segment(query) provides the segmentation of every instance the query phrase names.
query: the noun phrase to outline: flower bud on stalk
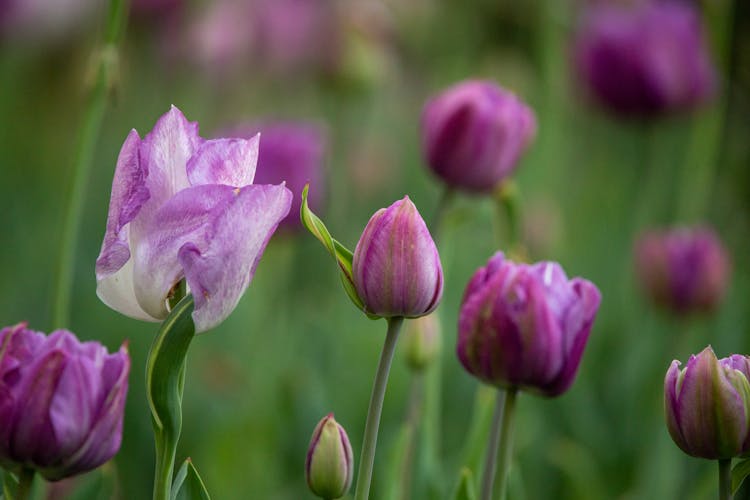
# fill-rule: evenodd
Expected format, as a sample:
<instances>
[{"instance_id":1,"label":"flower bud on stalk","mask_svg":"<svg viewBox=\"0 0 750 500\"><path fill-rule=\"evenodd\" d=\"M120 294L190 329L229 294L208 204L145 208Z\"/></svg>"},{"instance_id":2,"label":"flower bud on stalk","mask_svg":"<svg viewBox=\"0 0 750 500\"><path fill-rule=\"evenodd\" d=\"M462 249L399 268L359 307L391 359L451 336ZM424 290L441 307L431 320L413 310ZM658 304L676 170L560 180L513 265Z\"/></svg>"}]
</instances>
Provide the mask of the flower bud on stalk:
<instances>
[{"instance_id":1,"label":"flower bud on stalk","mask_svg":"<svg viewBox=\"0 0 750 500\"><path fill-rule=\"evenodd\" d=\"M750 452L750 357L735 354L721 360L717 359L711 347L707 347L701 353L691 356L685 368L680 369L680 361L673 361L665 376L665 410L667 427L674 442L688 455L709 459L729 459Z\"/></svg>"},{"instance_id":2,"label":"flower bud on stalk","mask_svg":"<svg viewBox=\"0 0 750 500\"><path fill-rule=\"evenodd\" d=\"M410 369L415 372L421 372L427 368L439 354L441 345L441 331L439 319L433 314L431 314L409 321L406 328L404 342L406 361Z\"/></svg>"},{"instance_id":3,"label":"flower bud on stalk","mask_svg":"<svg viewBox=\"0 0 750 500\"><path fill-rule=\"evenodd\" d=\"M427 102L422 115L422 142L425 159L431 170L450 187L478 193L489 193L516 168L519 158L533 139L536 131L536 121L532 110L512 93L489 81L469 80L454 85Z\"/></svg>"},{"instance_id":4,"label":"flower bud on stalk","mask_svg":"<svg viewBox=\"0 0 750 500\"><path fill-rule=\"evenodd\" d=\"M344 428L335 421L333 414L329 414L318 423L313 433L307 455L305 467L307 484L312 492L320 498L329 499L337 499L343 497L348 491L352 483L353 471L353 457L350 443Z\"/></svg>"},{"instance_id":5,"label":"flower bud on stalk","mask_svg":"<svg viewBox=\"0 0 750 500\"><path fill-rule=\"evenodd\" d=\"M431 313L437 306L443 293L443 273L437 249L424 221L407 195L389 207L376 212L366 226L354 251L352 263L352 280L367 312L384 317L418 317Z\"/></svg>"},{"instance_id":6,"label":"flower bud on stalk","mask_svg":"<svg viewBox=\"0 0 750 500\"><path fill-rule=\"evenodd\" d=\"M568 279L560 265L553 262L541 262L533 265L519 264L507 260L499 251L488 262L487 266L479 269L472 278L465 291L460 313L457 352L459 359L468 372L487 383L509 389L525 389L549 397L558 396L568 389L575 377L601 298L599 291L591 282L581 278Z\"/></svg>"},{"instance_id":7,"label":"flower bud on stalk","mask_svg":"<svg viewBox=\"0 0 750 500\"><path fill-rule=\"evenodd\" d=\"M124 408L128 385L130 359L125 345L117 353L108 354L106 348L97 342L81 342L68 330L58 330L48 335L27 329L25 322L17 325L0 329L0 464L7 468L21 467L35 469L45 478L53 481L92 470L110 459L117 453L121 445Z\"/></svg>"}]
</instances>

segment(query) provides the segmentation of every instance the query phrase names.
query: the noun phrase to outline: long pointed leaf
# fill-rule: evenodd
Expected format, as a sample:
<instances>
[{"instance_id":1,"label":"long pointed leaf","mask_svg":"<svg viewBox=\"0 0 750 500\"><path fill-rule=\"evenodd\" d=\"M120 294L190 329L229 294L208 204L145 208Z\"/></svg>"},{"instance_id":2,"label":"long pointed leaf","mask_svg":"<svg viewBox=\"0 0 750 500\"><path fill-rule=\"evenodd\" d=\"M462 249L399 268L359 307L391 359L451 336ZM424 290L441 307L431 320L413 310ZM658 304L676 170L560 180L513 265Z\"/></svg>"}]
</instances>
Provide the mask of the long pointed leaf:
<instances>
[{"instance_id":1,"label":"long pointed leaf","mask_svg":"<svg viewBox=\"0 0 750 500\"><path fill-rule=\"evenodd\" d=\"M473 475L470 469L463 467L460 473L461 474L458 485L454 493L453 498L455 500L476 500L476 494L473 482Z\"/></svg>"},{"instance_id":2,"label":"long pointed leaf","mask_svg":"<svg viewBox=\"0 0 750 500\"><path fill-rule=\"evenodd\" d=\"M171 500L210 500L210 496L202 480L190 458L187 458L179 470L175 478L172 488L172 493Z\"/></svg>"},{"instance_id":3,"label":"long pointed leaf","mask_svg":"<svg viewBox=\"0 0 750 500\"><path fill-rule=\"evenodd\" d=\"M743 459L736 464L732 469L732 493L734 494L739 488L742 484L745 479L750 475L750 459Z\"/></svg>"}]
</instances>

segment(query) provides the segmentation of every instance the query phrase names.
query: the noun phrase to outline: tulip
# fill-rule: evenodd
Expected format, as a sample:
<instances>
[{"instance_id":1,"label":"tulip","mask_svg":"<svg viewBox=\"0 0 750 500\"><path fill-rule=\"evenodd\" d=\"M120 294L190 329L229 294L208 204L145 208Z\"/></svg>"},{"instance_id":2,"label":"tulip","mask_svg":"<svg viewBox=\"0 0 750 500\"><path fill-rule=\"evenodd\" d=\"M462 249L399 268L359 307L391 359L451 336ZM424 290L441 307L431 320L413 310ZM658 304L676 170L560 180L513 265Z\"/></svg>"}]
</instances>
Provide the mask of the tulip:
<instances>
[{"instance_id":1,"label":"tulip","mask_svg":"<svg viewBox=\"0 0 750 500\"><path fill-rule=\"evenodd\" d=\"M512 93L488 81L469 80L456 84L428 101L422 113L422 139L423 153L427 163L434 173L451 187L477 193L490 192L516 168L520 157L532 141L536 130L536 121L532 110Z\"/></svg>"},{"instance_id":2,"label":"tulip","mask_svg":"<svg viewBox=\"0 0 750 500\"><path fill-rule=\"evenodd\" d=\"M148 321L162 321L169 313L168 299L175 286L184 279L196 302L193 317L197 332L205 331L219 324L231 313L250 282L265 246L279 223L288 214L292 194L282 185L252 185L258 151L258 137L249 140L226 138L207 140L199 137L197 123L188 122L177 108L173 107L156 124L153 130L142 139L135 130L129 134L120 152L114 177L106 230L100 254L96 262L97 294L104 303L127 316Z\"/></svg>"},{"instance_id":3,"label":"tulip","mask_svg":"<svg viewBox=\"0 0 750 500\"><path fill-rule=\"evenodd\" d=\"M112 458L120 448L130 361L126 346L122 346L117 354L109 354L104 346L96 342L80 342L73 333L59 329L49 335L27 329L25 322L0 330L0 464L7 468L22 467L36 470L49 480L57 480L91 470Z\"/></svg>"},{"instance_id":4,"label":"tulip","mask_svg":"<svg viewBox=\"0 0 750 500\"><path fill-rule=\"evenodd\" d=\"M635 251L636 271L644 292L658 305L676 313L705 312L713 311L721 301L726 290L729 276L729 258L719 239L710 228L678 228L662 232L652 231L644 233L636 244Z\"/></svg>"},{"instance_id":5,"label":"tulip","mask_svg":"<svg viewBox=\"0 0 750 500\"><path fill-rule=\"evenodd\" d=\"M689 109L711 97L716 88L716 77L703 36L699 15L694 7L685 2L645 2L634 7L603 5L591 8L582 20L576 45L576 62L583 81L597 100L613 111L625 115L654 115L665 112Z\"/></svg>"},{"instance_id":6,"label":"tulip","mask_svg":"<svg viewBox=\"0 0 750 500\"><path fill-rule=\"evenodd\" d=\"M325 138L322 130L316 124L303 122L280 122L257 125L251 124L243 125L230 129L232 136L250 138L259 132L262 139L255 179L259 183L272 183L285 182L286 187L294 194L289 214L281 223L282 229L297 230L302 227L300 219L301 193L306 184L310 185L308 200L310 207L314 210L318 210L322 204L325 192L324 160L325 146Z\"/></svg>"},{"instance_id":7,"label":"tulip","mask_svg":"<svg viewBox=\"0 0 750 500\"><path fill-rule=\"evenodd\" d=\"M489 384L510 389L526 389L550 397L562 394L573 383L601 298L598 288L590 282L580 278L568 279L559 264L552 262L541 262L533 265L517 264L506 259L499 251L471 279L465 291L460 311L457 350L459 359L468 372Z\"/></svg>"},{"instance_id":8,"label":"tulip","mask_svg":"<svg viewBox=\"0 0 750 500\"><path fill-rule=\"evenodd\" d=\"M422 372L431 364L440 353L441 339L441 331L439 319L433 314L429 314L409 321L406 329L404 341L406 361L410 369L415 372Z\"/></svg>"},{"instance_id":9,"label":"tulip","mask_svg":"<svg viewBox=\"0 0 750 500\"><path fill-rule=\"evenodd\" d=\"M700 353L690 357L686 368L680 369L680 361L674 360L667 372L665 379L665 410L667 427L674 442L688 455L709 459L727 459L747 453L750 449L750 356L734 355L718 360L710 346Z\"/></svg>"},{"instance_id":10,"label":"tulip","mask_svg":"<svg viewBox=\"0 0 750 500\"><path fill-rule=\"evenodd\" d=\"M313 433L307 454L305 466L307 484L312 492L319 497L326 499L337 499L343 497L348 491L352 483L353 473L353 458L351 444L343 427L335 421L333 414L329 414L318 423Z\"/></svg>"},{"instance_id":11,"label":"tulip","mask_svg":"<svg viewBox=\"0 0 750 500\"><path fill-rule=\"evenodd\" d=\"M352 266L352 278L358 294L364 305L366 312L384 317L418 317L431 313L437 306L443 293L443 273L437 249L424 221L407 195L389 207L376 212L369 221L358 242L353 255Z\"/></svg>"}]
</instances>

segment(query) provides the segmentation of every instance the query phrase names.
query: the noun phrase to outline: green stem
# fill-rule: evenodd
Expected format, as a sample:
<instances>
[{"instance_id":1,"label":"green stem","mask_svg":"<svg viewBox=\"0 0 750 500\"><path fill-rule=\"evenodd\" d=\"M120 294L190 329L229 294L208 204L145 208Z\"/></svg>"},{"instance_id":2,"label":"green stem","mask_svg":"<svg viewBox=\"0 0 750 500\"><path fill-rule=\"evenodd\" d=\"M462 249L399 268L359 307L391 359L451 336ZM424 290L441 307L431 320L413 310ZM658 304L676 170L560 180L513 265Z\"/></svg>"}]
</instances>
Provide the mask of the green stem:
<instances>
[{"instance_id":1,"label":"green stem","mask_svg":"<svg viewBox=\"0 0 750 500\"><path fill-rule=\"evenodd\" d=\"M731 489L732 485L731 468L731 458L729 459L718 459L719 469L719 500L732 500L732 493Z\"/></svg>"},{"instance_id":2,"label":"green stem","mask_svg":"<svg viewBox=\"0 0 750 500\"><path fill-rule=\"evenodd\" d=\"M493 194L493 199L495 203L500 221L504 218L507 222L507 242L503 246L502 237L498 234L497 239L499 247L504 247L515 252L521 252L521 212L519 191L517 185L511 180L507 180L500 185Z\"/></svg>"},{"instance_id":3,"label":"green stem","mask_svg":"<svg viewBox=\"0 0 750 500\"><path fill-rule=\"evenodd\" d=\"M75 153L72 180L67 197L67 205L62 226L62 240L60 246L53 311L54 327L62 327L68 325L70 309L70 295L74 273L76 251L82 212L93 159L94 150L97 145L108 97L113 86L117 69L117 46L122 34L127 12L125 0L110 0L105 38L98 57L96 69L96 80L88 101Z\"/></svg>"},{"instance_id":4,"label":"green stem","mask_svg":"<svg viewBox=\"0 0 750 500\"><path fill-rule=\"evenodd\" d=\"M455 197L455 191L449 187L445 187L439 199L431 220L429 226L430 232L436 241L441 230L446 212Z\"/></svg>"},{"instance_id":5,"label":"green stem","mask_svg":"<svg viewBox=\"0 0 750 500\"><path fill-rule=\"evenodd\" d=\"M504 500L506 495L508 470L509 470L513 436L513 431L517 390L516 388L507 389L504 405L500 438L499 453L499 459L497 464L497 468L495 486L495 493L494 497L498 500Z\"/></svg>"},{"instance_id":6,"label":"green stem","mask_svg":"<svg viewBox=\"0 0 750 500\"><path fill-rule=\"evenodd\" d=\"M20 471L18 475L18 481L19 481L14 500L27 500L30 496L35 472L32 468L23 467Z\"/></svg>"},{"instance_id":7,"label":"green stem","mask_svg":"<svg viewBox=\"0 0 750 500\"><path fill-rule=\"evenodd\" d=\"M388 318L388 329L376 374L369 406L364 435L355 494L355 500L368 500L376 448L379 424L389 372L395 349L396 343L403 321L403 317Z\"/></svg>"},{"instance_id":8,"label":"green stem","mask_svg":"<svg viewBox=\"0 0 750 500\"><path fill-rule=\"evenodd\" d=\"M496 468L497 457L500 443L501 427L503 420L503 413L505 405L505 392L499 389L497 392L495 410L493 415L488 446L487 448L485 464L482 479L480 500L491 500Z\"/></svg>"},{"instance_id":9,"label":"green stem","mask_svg":"<svg viewBox=\"0 0 750 500\"><path fill-rule=\"evenodd\" d=\"M404 463L400 470L400 477L399 481L400 487L400 498L407 500L411 498L411 481L414 470L414 462L417 432L422 411L423 401L423 373L413 373L410 392L409 408L406 417L407 439L404 455Z\"/></svg>"}]
</instances>

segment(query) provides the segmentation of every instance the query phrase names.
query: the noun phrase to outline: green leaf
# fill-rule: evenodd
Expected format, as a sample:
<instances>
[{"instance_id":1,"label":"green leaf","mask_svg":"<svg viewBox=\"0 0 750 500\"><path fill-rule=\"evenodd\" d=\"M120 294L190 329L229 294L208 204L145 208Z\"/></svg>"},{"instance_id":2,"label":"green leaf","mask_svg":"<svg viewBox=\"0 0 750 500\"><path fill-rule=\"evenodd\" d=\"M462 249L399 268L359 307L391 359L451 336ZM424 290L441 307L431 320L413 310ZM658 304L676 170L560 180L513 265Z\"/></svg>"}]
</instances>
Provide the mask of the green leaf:
<instances>
[{"instance_id":1,"label":"green leaf","mask_svg":"<svg viewBox=\"0 0 750 500\"><path fill-rule=\"evenodd\" d=\"M10 472L6 470L3 470L2 480L3 492L3 498L6 500L13 500L17 491L18 487L18 480L15 475Z\"/></svg>"},{"instance_id":2,"label":"green leaf","mask_svg":"<svg viewBox=\"0 0 750 500\"><path fill-rule=\"evenodd\" d=\"M202 480L190 458L187 458L179 470L175 478L172 488L172 493L171 500L210 500L210 496Z\"/></svg>"},{"instance_id":3,"label":"green leaf","mask_svg":"<svg viewBox=\"0 0 750 500\"><path fill-rule=\"evenodd\" d=\"M156 466L154 490L154 498L165 500L169 497L177 445L182 427L182 398L184 386L186 354L195 333L195 329L191 315L194 308L193 296L188 295L177 304L163 323L152 345L147 360L146 375L147 397L152 416L152 424L155 436L156 452Z\"/></svg>"},{"instance_id":4,"label":"green leaf","mask_svg":"<svg viewBox=\"0 0 750 500\"><path fill-rule=\"evenodd\" d=\"M365 309L364 303L357 293L353 280L352 273L352 267L353 253L341 243L332 237L322 220L315 215L309 208L307 200L309 185L305 185L302 195L303 202L300 209L300 215L303 225L322 243L329 253L336 261L338 265L340 278L345 291L357 308L364 312L370 319L379 319L379 316L368 313Z\"/></svg>"},{"instance_id":5,"label":"green leaf","mask_svg":"<svg viewBox=\"0 0 750 500\"><path fill-rule=\"evenodd\" d=\"M473 482L473 475L470 469L465 467L461 469L459 482L453 496L453 500L476 500L476 494Z\"/></svg>"},{"instance_id":6,"label":"green leaf","mask_svg":"<svg viewBox=\"0 0 750 500\"><path fill-rule=\"evenodd\" d=\"M746 458L739 461L732 469L732 493L734 494L739 488L750 473L750 458Z\"/></svg>"}]
</instances>

